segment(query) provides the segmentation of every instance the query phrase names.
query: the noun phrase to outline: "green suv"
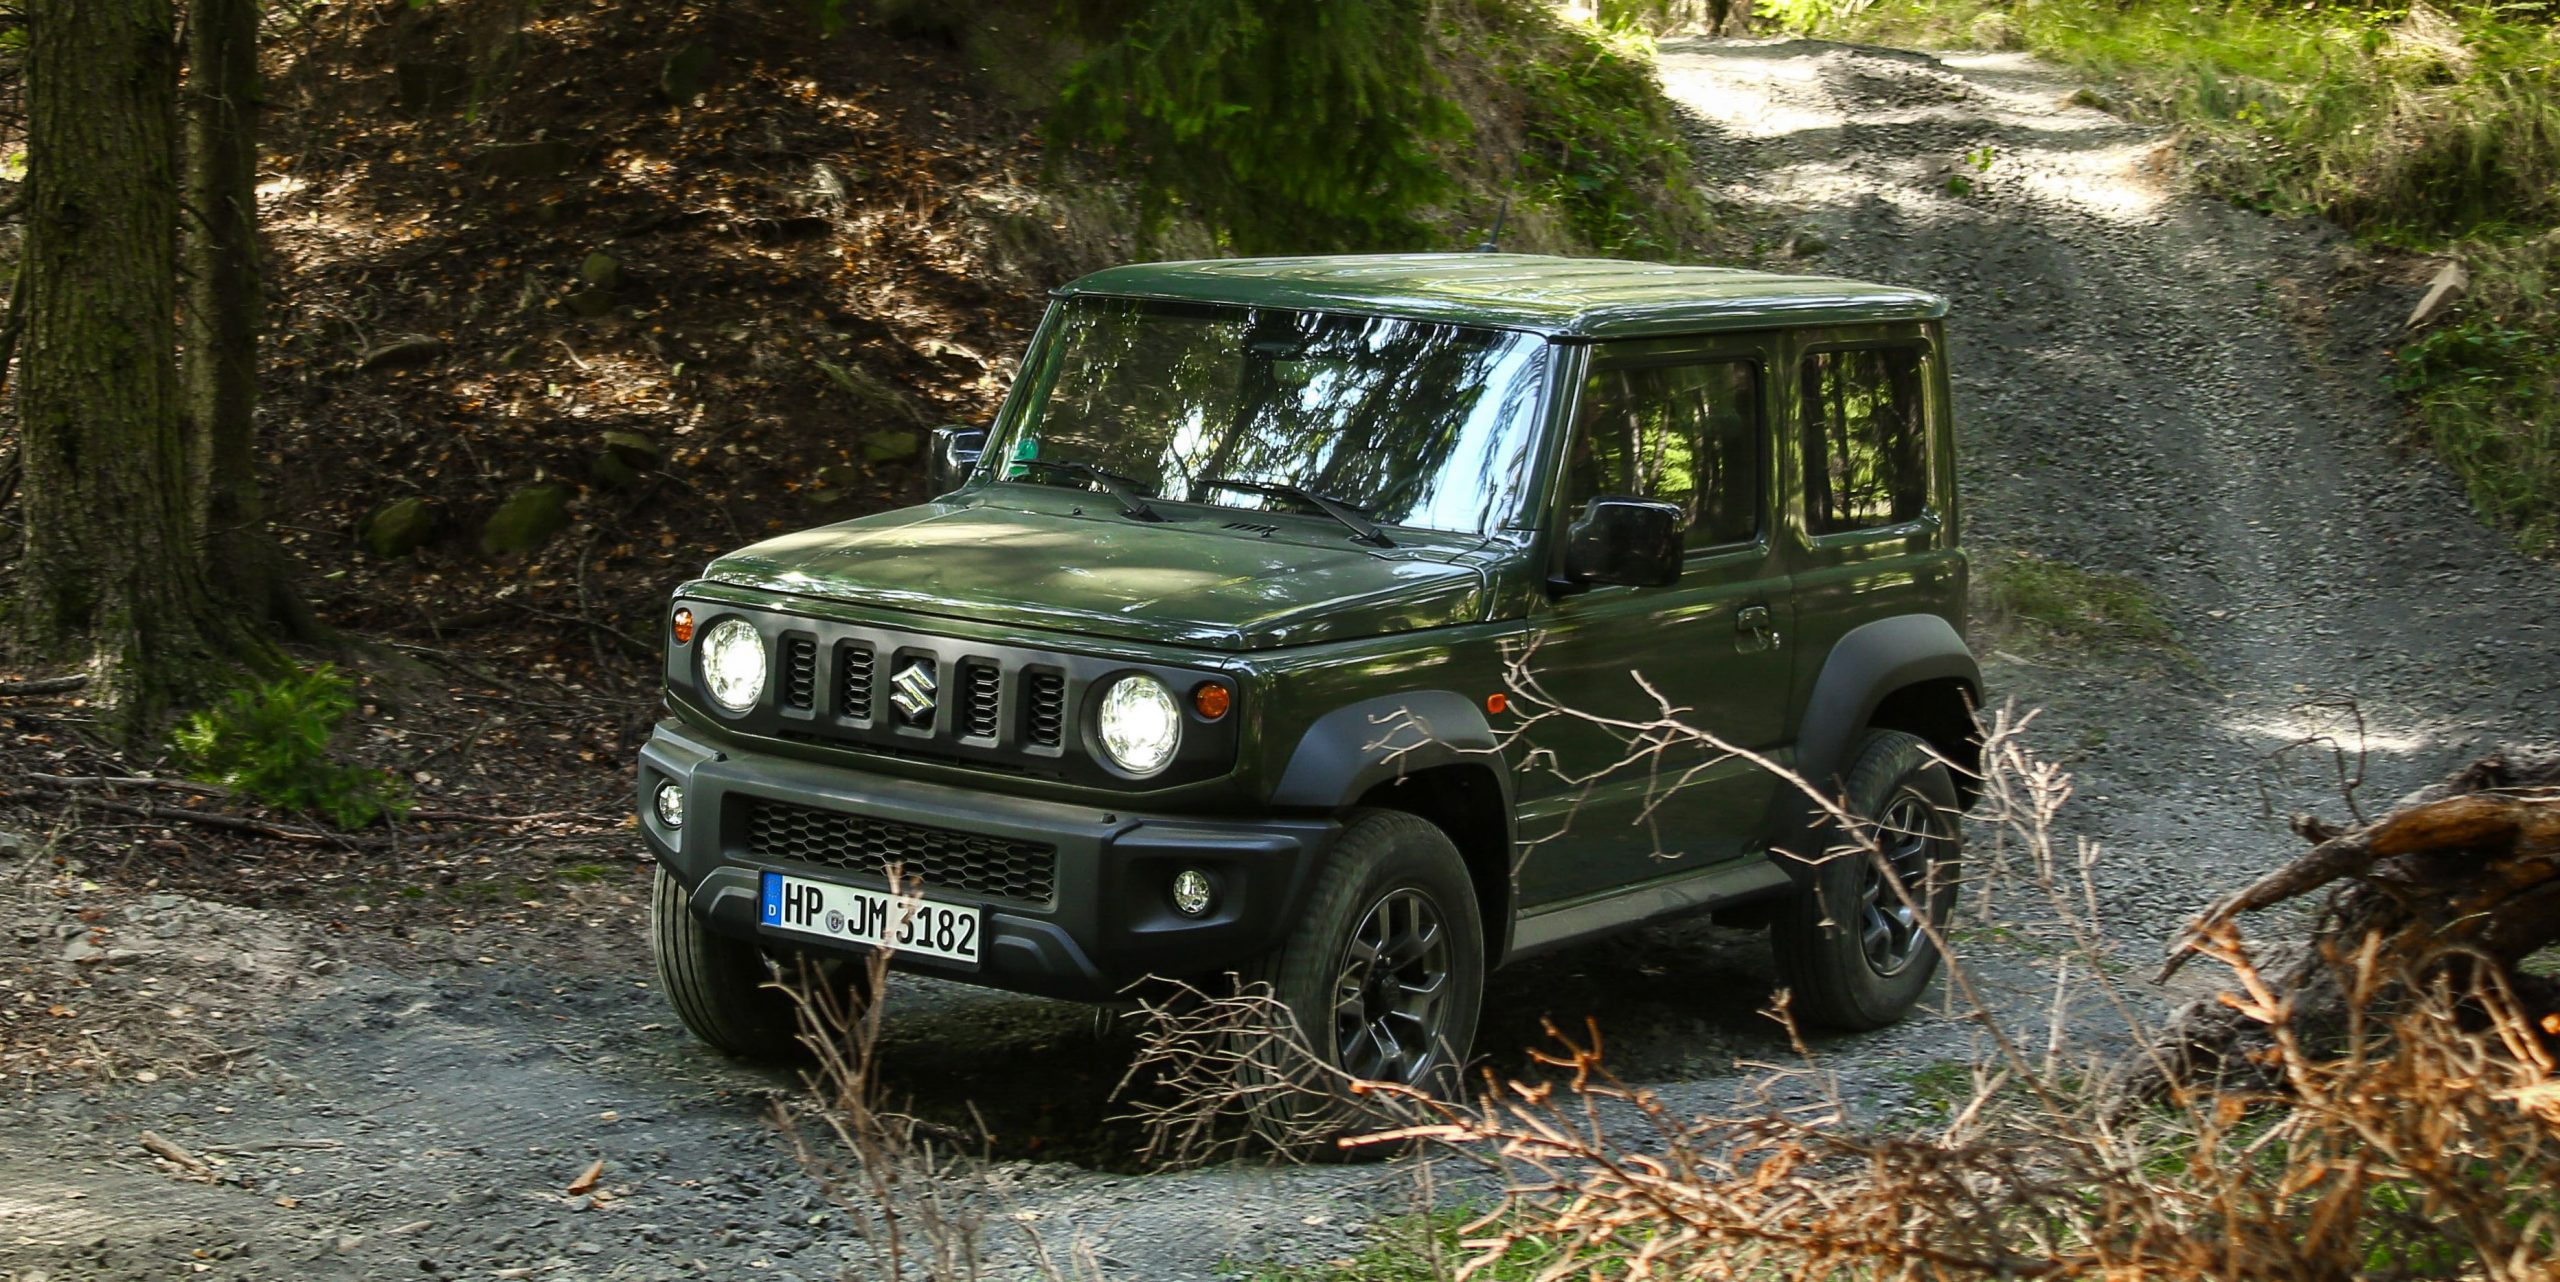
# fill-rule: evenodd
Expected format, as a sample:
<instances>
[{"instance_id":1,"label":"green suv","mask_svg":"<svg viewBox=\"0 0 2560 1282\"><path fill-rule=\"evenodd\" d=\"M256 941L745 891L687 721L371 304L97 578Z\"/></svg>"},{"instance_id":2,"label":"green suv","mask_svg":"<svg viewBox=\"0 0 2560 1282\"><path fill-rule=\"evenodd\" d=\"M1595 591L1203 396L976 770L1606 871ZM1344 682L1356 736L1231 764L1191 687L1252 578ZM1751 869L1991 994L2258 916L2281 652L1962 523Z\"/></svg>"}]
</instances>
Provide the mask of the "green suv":
<instances>
[{"instance_id":1,"label":"green suv","mask_svg":"<svg viewBox=\"0 0 2560 1282\"><path fill-rule=\"evenodd\" d=\"M1961 634L1966 589L1939 297L1825 277L1513 255L1465 254L1236 260L1115 267L1059 289L993 426L935 433L930 503L774 538L717 559L669 604L664 678L670 712L640 754L639 823L659 861L652 938L667 997L696 1036L738 1055L787 1047L793 1022L769 968L796 953L837 960L888 947L896 969L1031 993L1104 1000L1147 975L1266 981L1325 1059L1358 1077L1421 1083L1465 1059L1490 967L1650 921L1711 908L1768 924L1798 1014L1852 1029L1898 1019L1938 968L1921 916L1950 903L1980 678ZM1822 811L1772 763L1842 798L1879 853L1852 857Z\"/></svg>"}]
</instances>

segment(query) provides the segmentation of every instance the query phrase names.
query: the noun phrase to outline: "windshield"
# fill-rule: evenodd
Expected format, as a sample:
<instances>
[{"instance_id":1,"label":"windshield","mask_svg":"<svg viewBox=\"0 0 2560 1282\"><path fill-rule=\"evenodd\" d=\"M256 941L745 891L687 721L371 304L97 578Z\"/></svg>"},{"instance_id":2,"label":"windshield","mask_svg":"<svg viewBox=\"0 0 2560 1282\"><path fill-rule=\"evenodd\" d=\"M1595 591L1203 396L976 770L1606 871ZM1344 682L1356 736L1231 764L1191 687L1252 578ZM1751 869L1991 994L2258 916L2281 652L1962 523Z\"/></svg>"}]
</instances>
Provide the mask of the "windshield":
<instances>
[{"instance_id":1,"label":"windshield","mask_svg":"<svg viewBox=\"0 0 2560 1282\"><path fill-rule=\"evenodd\" d=\"M1309 502L1273 491L1293 489L1334 501L1377 523L1479 535L1513 520L1528 484L1545 343L1534 335L1398 319L1077 298L1063 303L1031 368L1032 392L990 443L986 463L1013 462L998 479L1077 484L1069 469L1024 467L1025 459L1100 468L1150 497L1250 510L1310 512ZM1224 488L1211 482L1244 482L1260 489Z\"/></svg>"}]
</instances>

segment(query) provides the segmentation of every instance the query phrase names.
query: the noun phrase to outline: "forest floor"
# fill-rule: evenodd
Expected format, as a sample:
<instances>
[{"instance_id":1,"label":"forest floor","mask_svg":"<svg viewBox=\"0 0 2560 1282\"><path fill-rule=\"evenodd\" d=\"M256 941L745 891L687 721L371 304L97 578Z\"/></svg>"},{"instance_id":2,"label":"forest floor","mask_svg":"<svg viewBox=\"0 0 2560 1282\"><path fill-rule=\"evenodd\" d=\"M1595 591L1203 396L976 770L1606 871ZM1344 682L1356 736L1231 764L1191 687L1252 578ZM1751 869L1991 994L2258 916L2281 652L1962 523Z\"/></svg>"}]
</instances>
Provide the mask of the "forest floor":
<instances>
[{"instance_id":1,"label":"forest floor","mask_svg":"<svg viewBox=\"0 0 2560 1282\"><path fill-rule=\"evenodd\" d=\"M1779 262L1933 288L1950 296L1968 539L1988 570L2034 558L2126 575L2154 600L2176 643L2083 650L2039 640L2027 620L1985 646L1995 694L2041 712L2028 739L2078 776L2063 835L2103 843L2093 874L2127 973L2147 973L2168 930L2215 894L2291 855L2288 812L2344 809L2322 735L2361 749L2365 810L2486 750L2560 738L2560 569L2521 558L2474 519L2441 469L2402 448L2404 418L2380 377L2425 265L2374 259L2325 226L2272 220L2185 191L2169 139L2074 101L2072 80L2013 55L1926 55L1819 43L1669 41L1660 55L1667 88L1693 110L1702 173ZM606 780L646 697L451 665L417 677L410 701L508 704L526 739L484 763L479 806L552 817L400 850L270 852L289 893L226 894L220 870L155 857L172 835L137 826L120 861L91 837L52 850L34 809L0 845L0 1090L0 1277L832 1277L865 1258L767 1120L790 1075L729 1066L692 1047L652 989L640 920L648 880ZM1238 1261L1346 1256L1419 1196L1407 1168L1112 1170L1130 1138L1108 1098L1132 1047L1124 1022L1082 1007L907 980L893 990L883 1074L926 1117L982 1117L995 1142L990 1250L1018 1259L1029 1234L1087 1250L1106 1276L1165 1280L1235 1276ZM1598 1022L1617 1071L1680 1107L1715 1107L1789 1045L1761 1014L1774 974L1755 936L1694 923L1532 961L1496 975L1480 1045L1510 1071L1546 1016ZM1896 1028L1814 1045L1859 1114L1923 1118L1980 1048L1974 1022L1928 1013ZM2042 1031L2052 941L1997 901L1964 935L1993 1007ZM560 799L508 793L512 764L541 751L596 753L591 777ZM201 1172L175 1167L139 1146L146 1130L197 1156ZM2096 1016L2066 1027L2088 1046L2117 1036ZM23 740L46 713L12 707Z\"/></svg>"}]
</instances>

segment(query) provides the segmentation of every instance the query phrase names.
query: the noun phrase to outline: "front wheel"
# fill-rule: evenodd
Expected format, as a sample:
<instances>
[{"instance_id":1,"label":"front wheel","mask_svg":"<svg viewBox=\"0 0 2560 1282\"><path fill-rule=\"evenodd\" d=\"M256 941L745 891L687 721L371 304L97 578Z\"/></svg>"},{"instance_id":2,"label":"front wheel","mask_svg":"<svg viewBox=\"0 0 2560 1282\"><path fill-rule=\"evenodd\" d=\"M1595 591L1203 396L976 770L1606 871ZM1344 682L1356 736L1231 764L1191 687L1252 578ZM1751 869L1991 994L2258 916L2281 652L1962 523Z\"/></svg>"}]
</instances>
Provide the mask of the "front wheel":
<instances>
[{"instance_id":1,"label":"front wheel","mask_svg":"<svg viewBox=\"0 0 2560 1282\"><path fill-rule=\"evenodd\" d=\"M1900 731L1872 731L1861 741L1844 783L1842 806L1861 821L1861 841L1835 850L1813 868L1809 882L1778 913L1770 928L1780 974L1792 991L1792 1008L1809 1023L1853 1032L1898 1022L1919 1001L1942 961L1929 932L1942 926L1954 906L1960 860L1959 798L1947 768L1922 739Z\"/></svg>"},{"instance_id":2,"label":"front wheel","mask_svg":"<svg viewBox=\"0 0 2560 1282\"><path fill-rule=\"evenodd\" d=\"M651 905L653 952L661 988L683 1024L697 1039L726 1054L750 1060L769 1061L786 1059L798 1049L796 1007L788 995L770 984L778 975L759 946L710 931L689 909L685 890L662 865L655 874Z\"/></svg>"},{"instance_id":3,"label":"front wheel","mask_svg":"<svg viewBox=\"0 0 2560 1282\"><path fill-rule=\"evenodd\" d=\"M1417 816L1395 811L1356 811L1309 895L1307 907L1286 939L1243 979L1265 983L1294 1020L1308 1050L1323 1066L1354 1078L1395 1083L1445 1093L1458 1083L1479 1018L1486 967L1482 923L1471 879L1457 849L1440 829ZM1321 1113L1325 1107L1303 1101L1296 1111Z\"/></svg>"}]
</instances>

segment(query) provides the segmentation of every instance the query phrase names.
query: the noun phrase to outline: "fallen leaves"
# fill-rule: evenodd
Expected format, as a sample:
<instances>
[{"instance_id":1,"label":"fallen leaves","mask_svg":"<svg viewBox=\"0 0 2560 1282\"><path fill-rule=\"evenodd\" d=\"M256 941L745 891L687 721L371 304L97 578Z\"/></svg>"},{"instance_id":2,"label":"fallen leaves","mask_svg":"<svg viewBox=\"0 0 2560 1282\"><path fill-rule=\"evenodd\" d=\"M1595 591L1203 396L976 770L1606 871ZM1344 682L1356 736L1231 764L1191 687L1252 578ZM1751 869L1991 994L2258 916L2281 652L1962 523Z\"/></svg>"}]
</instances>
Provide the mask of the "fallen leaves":
<instances>
[{"instance_id":1,"label":"fallen leaves","mask_svg":"<svg viewBox=\"0 0 2560 1282\"><path fill-rule=\"evenodd\" d=\"M585 1168L564 1190L568 1195L579 1195L588 1193L595 1189L600 1182L604 1166L603 1159L597 1159Z\"/></svg>"}]
</instances>

